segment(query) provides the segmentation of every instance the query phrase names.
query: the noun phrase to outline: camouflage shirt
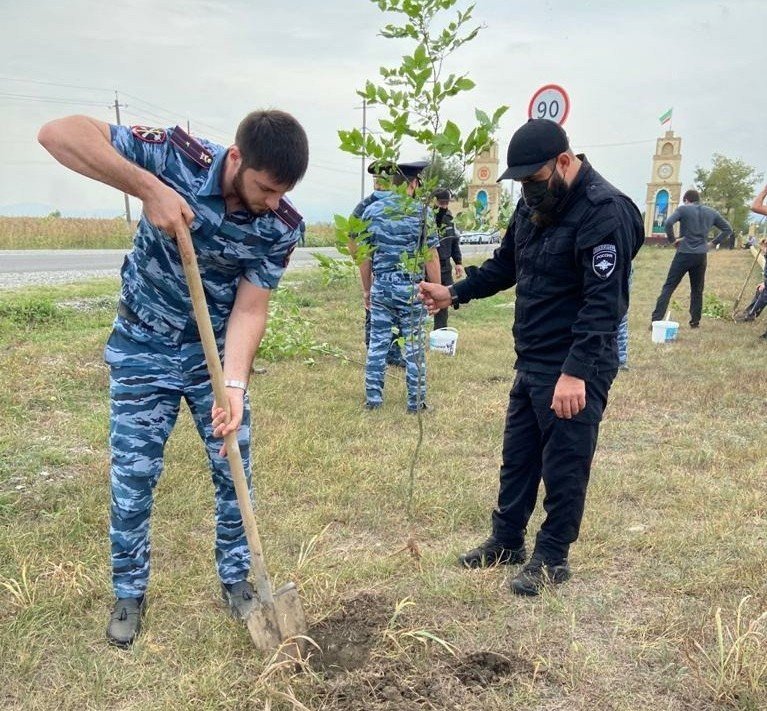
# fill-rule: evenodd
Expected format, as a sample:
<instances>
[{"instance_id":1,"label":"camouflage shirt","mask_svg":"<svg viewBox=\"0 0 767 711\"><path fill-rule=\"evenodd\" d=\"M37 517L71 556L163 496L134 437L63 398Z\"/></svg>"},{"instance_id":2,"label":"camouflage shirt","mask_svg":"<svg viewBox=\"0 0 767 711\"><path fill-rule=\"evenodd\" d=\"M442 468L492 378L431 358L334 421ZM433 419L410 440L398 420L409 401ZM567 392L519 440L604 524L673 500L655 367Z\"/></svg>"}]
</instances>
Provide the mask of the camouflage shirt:
<instances>
[{"instance_id":1,"label":"camouflage shirt","mask_svg":"<svg viewBox=\"0 0 767 711\"><path fill-rule=\"evenodd\" d=\"M214 331L222 335L233 305L239 280L243 277L256 286L271 290L276 288L299 238L299 229L288 225L273 212L256 215L246 210L227 213L220 183L228 149L202 139L191 138L179 127L167 130L137 126L129 127L111 125L111 144L125 157L155 175L187 201L195 215L191 231ZM126 257L121 272L122 281L121 300L143 322L157 332L172 337L185 330L194 320L192 306L176 242L142 216L133 240L133 249Z\"/></svg>"},{"instance_id":2,"label":"camouflage shirt","mask_svg":"<svg viewBox=\"0 0 767 711\"><path fill-rule=\"evenodd\" d=\"M367 240L374 249L372 256L372 268L374 274L401 271L402 254L412 257L418 249L423 209L426 209L426 237L423 243L429 247L436 247L439 242L432 212L415 201L406 200L395 192L389 191L376 191L372 194L373 199L363 211L362 219L369 221Z\"/></svg>"}]
</instances>

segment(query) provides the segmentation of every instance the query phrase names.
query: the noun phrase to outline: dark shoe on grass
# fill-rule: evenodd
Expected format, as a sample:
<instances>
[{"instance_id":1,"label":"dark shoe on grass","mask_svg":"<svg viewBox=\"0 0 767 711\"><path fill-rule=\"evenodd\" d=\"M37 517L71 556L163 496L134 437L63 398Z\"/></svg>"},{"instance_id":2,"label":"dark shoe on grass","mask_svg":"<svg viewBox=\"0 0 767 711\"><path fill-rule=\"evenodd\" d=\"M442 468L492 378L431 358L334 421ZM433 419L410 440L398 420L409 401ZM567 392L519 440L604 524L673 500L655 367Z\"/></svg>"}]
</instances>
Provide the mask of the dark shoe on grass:
<instances>
[{"instance_id":1,"label":"dark shoe on grass","mask_svg":"<svg viewBox=\"0 0 767 711\"><path fill-rule=\"evenodd\" d=\"M570 579L571 573L567 560L563 560L557 564L553 565L548 564L537 557L533 557L509 582L509 587L514 594L525 596L538 596L544 588L550 585L560 584Z\"/></svg>"},{"instance_id":2,"label":"dark shoe on grass","mask_svg":"<svg viewBox=\"0 0 767 711\"><path fill-rule=\"evenodd\" d=\"M246 620L254 608L257 604L256 596L253 587L249 581L245 580L229 585L222 583L221 586L222 596L228 607L233 618L237 619Z\"/></svg>"},{"instance_id":3,"label":"dark shoe on grass","mask_svg":"<svg viewBox=\"0 0 767 711\"><path fill-rule=\"evenodd\" d=\"M145 606L145 596L139 598L121 598L116 600L112 611L106 634L108 642L113 645L124 649L130 647L141 629L141 623Z\"/></svg>"},{"instance_id":4,"label":"dark shoe on grass","mask_svg":"<svg viewBox=\"0 0 767 711\"><path fill-rule=\"evenodd\" d=\"M497 540L494 536L490 536L487 540L474 549L460 555L458 559L460 564L467 568L474 568L489 567L497 565L519 564L524 562L526 558L526 551L524 545L516 548L507 547Z\"/></svg>"}]
</instances>

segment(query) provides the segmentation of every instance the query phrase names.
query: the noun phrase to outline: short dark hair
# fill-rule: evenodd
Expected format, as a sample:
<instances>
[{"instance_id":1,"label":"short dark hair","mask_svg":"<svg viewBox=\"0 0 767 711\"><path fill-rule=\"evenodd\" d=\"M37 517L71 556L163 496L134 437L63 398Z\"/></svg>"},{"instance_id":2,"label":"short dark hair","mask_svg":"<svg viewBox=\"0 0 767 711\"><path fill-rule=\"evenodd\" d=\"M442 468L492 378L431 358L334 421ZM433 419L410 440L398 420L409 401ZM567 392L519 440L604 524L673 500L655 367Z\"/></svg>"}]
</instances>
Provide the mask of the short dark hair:
<instances>
[{"instance_id":1,"label":"short dark hair","mask_svg":"<svg viewBox=\"0 0 767 711\"><path fill-rule=\"evenodd\" d=\"M266 170L278 184L293 186L301 180L307 170L309 153L307 136L302 126L293 116L283 111L271 109L253 111L240 122L236 132L235 143L241 153L243 169Z\"/></svg>"},{"instance_id":2,"label":"short dark hair","mask_svg":"<svg viewBox=\"0 0 767 711\"><path fill-rule=\"evenodd\" d=\"M683 197L683 202L696 203L700 202L700 196L699 191L692 189L686 191Z\"/></svg>"}]
</instances>

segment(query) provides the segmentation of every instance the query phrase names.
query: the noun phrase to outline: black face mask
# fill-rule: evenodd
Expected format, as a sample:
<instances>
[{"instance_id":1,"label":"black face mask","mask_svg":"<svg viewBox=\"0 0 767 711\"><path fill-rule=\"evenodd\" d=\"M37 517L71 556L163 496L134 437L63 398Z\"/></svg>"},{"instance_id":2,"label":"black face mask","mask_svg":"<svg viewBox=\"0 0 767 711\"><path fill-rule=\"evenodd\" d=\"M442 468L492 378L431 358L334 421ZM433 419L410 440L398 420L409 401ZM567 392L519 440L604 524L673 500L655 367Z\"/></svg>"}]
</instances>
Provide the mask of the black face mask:
<instances>
[{"instance_id":1,"label":"black face mask","mask_svg":"<svg viewBox=\"0 0 767 711\"><path fill-rule=\"evenodd\" d=\"M522 194L527 206L539 213L546 215L554 213L567 193L568 187L564 180L556 171L556 165L549 178L536 181L527 181L522 183Z\"/></svg>"}]
</instances>

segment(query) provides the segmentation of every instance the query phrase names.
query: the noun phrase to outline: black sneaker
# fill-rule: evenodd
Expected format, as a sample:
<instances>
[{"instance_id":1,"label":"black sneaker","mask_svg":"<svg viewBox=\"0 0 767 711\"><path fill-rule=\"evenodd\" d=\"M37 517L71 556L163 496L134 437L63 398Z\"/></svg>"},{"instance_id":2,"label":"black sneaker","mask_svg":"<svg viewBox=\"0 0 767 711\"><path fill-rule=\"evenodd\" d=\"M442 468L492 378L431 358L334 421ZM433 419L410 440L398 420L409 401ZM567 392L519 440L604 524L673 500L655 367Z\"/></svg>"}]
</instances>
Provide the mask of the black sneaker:
<instances>
[{"instance_id":1,"label":"black sneaker","mask_svg":"<svg viewBox=\"0 0 767 711\"><path fill-rule=\"evenodd\" d=\"M416 414L419 410L424 411L431 409L425 402L421 402L417 407L413 407L407 406L407 414Z\"/></svg>"},{"instance_id":2,"label":"black sneaker","mask_svg":"<svg viewBox=\"0 0 767 711\"><path fill-rule=\"evenodd\" d=\"M256 596L253 587L249 581L244 580L233 584L221 584L222 597L229 607L230 612L233 618L237 619L246 620L254 608L257 604Z\"/></svg>"},{"instance_id":3,"label":"black sneaker","mask_svg":"<svg viewBox=\"0 0 767 711\"><path fill-rule=\"evenodd\" d=\"M566 559L555 565L548 564L537 557L533 557L509 582L509 586L513 594L527 596L538 596L547 585L560 584L570 579L571 572Z\"/></svg>"},{"instance_id":4,"label":"black sneaker","mask_svg":"<svg viewBox=\"0 0 767 711\"><path fill-rule=\"evenodd\" d=\"M364 409L370 411L379 409L382 407L382 403L374 403L366 402L364 405Z\"/></svg>"},{"instance_id":5,"label":"black sneaker","mask_svg":"<svg viewBox=\"0 0 767 711\"><path fill-rule=\"evenodd\" d=\"M700 323L698 322L690 322L689 324L691 329L696 329L700 327Z\"/></svg>"},{"instance_id":6,"label":"black sneaker","mask_svg":"<svg viewBox=\"0 0 767 711\"><path fill-rule=\"evenodd\" d=\"M124 649L131 646L141 629L141 623L145 607L145 596L139 598L121 598L116 600L110 617L106 633L107 639L110 644Z\"/></svg>"},{"instance_id":7,"label":"black sneaker","mask_svg":"<svg viewBox=\"0 0 767 711\"><path fill-rule=\"evenodd\" d=\"M517 548L506 547L492 535L487 540L474 549L460 555L458 559L460 564L467 568L491 567L497 565L519 564L524 562L526 558L526 550L524 545Z\"/></svg>"}]
</instances>

